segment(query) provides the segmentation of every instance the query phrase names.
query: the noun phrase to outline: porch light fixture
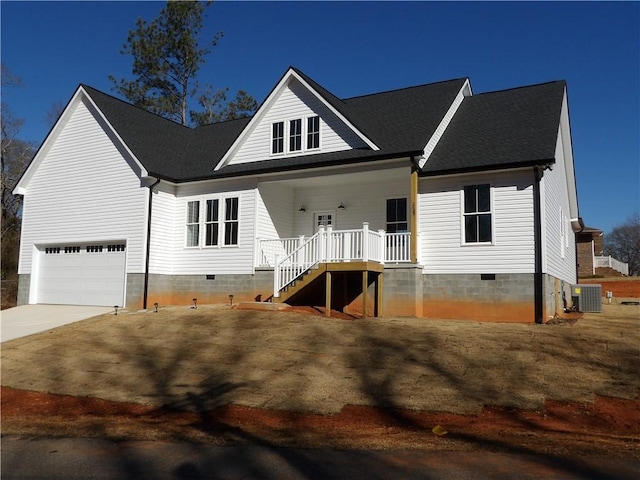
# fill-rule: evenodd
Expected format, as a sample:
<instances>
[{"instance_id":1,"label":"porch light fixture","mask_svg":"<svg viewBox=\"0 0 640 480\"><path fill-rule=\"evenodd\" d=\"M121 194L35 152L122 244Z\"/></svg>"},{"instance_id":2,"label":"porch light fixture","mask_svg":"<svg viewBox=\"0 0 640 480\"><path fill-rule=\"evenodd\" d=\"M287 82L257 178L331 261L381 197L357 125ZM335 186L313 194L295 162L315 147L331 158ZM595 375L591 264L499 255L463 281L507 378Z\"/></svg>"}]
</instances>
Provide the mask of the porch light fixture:
<instances>
[{"instance_id":1,"label":"porch light fixture","mask_svg":"<svg viewBox=\"0 0 640 480\"><path fill-rule=\"evenodd\" d=\"M301 205L299 209L299 212L304 212L306 211L306 207L303 205Z\"/></svg>"},{"instance_id":2,"label":"porch light fixture","mask_svg":"<svg viewBox=\"0 0 640 480\"><path fill-rule=\"evenodd\" d=\"M337 207L339 211L340 210L345 210L346 208L343 202L340 202L339 206Z\"/></svg>"}]
</instances>

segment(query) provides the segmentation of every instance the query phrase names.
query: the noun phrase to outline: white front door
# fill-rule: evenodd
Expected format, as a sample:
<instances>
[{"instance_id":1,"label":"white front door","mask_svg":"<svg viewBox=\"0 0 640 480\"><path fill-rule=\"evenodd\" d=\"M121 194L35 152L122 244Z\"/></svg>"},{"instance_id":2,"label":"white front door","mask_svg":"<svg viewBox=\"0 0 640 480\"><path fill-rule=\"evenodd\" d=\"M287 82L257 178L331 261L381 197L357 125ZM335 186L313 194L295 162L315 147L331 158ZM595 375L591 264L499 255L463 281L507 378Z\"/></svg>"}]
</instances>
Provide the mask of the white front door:
<instances>
[{"instance_id":1,"label":"white front door","mask_svg":"<svg viewBox=\"0 0 640 480\"><path fill-rule=\"evenodd\" d=\"M335 211L325 211L323 212L314 212L314 233L318 231L321 226L327 227L328 226L335 227Z\"/></svg>"}]
</instances>

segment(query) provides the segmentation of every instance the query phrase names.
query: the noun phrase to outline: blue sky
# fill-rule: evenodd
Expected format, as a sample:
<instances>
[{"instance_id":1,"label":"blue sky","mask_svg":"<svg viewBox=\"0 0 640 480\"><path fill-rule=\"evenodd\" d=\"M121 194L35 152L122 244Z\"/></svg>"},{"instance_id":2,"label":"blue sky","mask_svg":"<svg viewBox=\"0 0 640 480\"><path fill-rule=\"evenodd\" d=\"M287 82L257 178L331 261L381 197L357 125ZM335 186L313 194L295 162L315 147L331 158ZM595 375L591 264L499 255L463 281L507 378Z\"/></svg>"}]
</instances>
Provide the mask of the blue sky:
<instances>
[{"instance_id":1,"label":"blue sky","mask_svg":"<svg viewBox=\"0 0 640 480\"><path fill-rule=\"evenodd\" d=\"M560 79L567 79L580 212L586 224L609 231L640 208L640 2L581 2L217 2L208 9L205 33L225 32L200 72L199 80L232 90L245 89L261 102L290 64L299 68L340 98L468 76L475 94ZM26 120L19 137L41 143L49 130L45 114L55 102L66 103L81 82L113 95L108 75L130 78L131 58L119 52L138 16L150 20L158 14L165 2L0 2L2 62L25 82L22 88L2 91L3 101L8 102L16 116Z\"/></svg>"}]
</instances>

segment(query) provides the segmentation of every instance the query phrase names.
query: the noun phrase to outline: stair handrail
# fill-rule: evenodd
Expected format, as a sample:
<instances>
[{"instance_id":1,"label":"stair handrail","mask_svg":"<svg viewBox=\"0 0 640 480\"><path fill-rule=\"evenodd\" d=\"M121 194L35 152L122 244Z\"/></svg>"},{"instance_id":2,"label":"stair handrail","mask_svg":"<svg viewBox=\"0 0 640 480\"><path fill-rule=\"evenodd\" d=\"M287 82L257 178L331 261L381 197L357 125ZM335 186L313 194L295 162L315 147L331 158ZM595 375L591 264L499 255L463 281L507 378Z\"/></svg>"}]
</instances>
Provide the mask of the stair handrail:
<instances>
[{"instance_id":1,"label":"stair handrail","mask_svg":"<svg viewBox=\"0 0 640 480\"><path fill-rule=\"evenodd\" d=\"M297 248L281 260L276 257L274 269L274 298L279 298L281 290L293 282L307 271L317 265L323 259L326 234L325 228L321 226L316 234L308 238Z\"/></svg>"}]
</instances>

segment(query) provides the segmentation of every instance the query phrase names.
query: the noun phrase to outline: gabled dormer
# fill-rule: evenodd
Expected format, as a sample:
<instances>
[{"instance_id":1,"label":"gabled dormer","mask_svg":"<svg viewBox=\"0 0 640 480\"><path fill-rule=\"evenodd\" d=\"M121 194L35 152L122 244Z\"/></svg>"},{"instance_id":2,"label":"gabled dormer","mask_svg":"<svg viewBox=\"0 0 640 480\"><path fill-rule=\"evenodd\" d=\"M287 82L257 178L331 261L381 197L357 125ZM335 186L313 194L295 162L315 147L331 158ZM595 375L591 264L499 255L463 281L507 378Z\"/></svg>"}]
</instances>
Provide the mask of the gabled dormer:
<instances>
[{"instance_id":1,"label":"gabled dormer","mask_svg":"<svg viewBox=\"0 0 640 480\"><path fill-rule=\"evenodd\" d=\"M349 113L349 107L341 100L331 94L297 69L290 67L260 107L254 116L215 168L216 171L224 166L271 160L275 159L359 149L378 151L379 147L355 124Z\"/></svg>"}]
</instances>

